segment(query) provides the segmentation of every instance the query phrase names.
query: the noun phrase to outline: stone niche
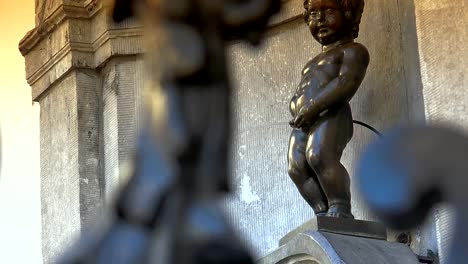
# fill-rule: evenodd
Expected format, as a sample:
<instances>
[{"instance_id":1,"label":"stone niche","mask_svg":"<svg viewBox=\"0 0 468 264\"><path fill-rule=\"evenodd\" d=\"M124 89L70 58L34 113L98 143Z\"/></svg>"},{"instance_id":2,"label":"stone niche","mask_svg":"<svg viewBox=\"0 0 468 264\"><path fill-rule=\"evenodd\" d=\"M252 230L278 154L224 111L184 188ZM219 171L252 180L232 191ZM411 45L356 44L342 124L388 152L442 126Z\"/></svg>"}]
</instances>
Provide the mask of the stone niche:
<instances>
[{"instance_id":1,"label":"stone niche","mask_svg":"<svg viewBox=\"0 0 468 264\"><path fill-rule=\"evenodd\" d=\"M107 15L104 1L92 0L36 0L36 27L26 35L20 44L20 49L25 58L27 79L32 89L33 100L41 104L40 125L42 226L43 254L46 263L53 259L101 209L121 181L121 166L130 160L140 119L142 89L145 78L143 59L142 28L132 19L116 25ZM283 11L272 20L264 43L257 50L245 43L232 43L229 48L230 65L234 83L233 93L235 128L233 132L232 163L232 181L235 192L223 201L227 216L259 259L277 247L278 240L291 230L313 217L313 212L301 198L287 174L286 155L290 130L288 102L299 80L302 66L321 49L310 35L302 17L302 0L285 0ZM366 2L360 34L357 40L369 48L371 60L365 80L352 102L354 118L371 124L380 130L399 124L415 121L424 121L427 102L431 101L431 117L436 112L433 107L438 98L425 96L426 87L432 91L430 69L434 68L428 59L433 49L425 46L418 37L436 46L429 34L432 10L427 0L381 0ZM343 161L353 177L353 166L363 147L376 136L362 127L355 127L355 135L344 154ZM428 230L418 232L412 246L413 250L424 255L427 248L437 251L440 246L435 236L439 227L429 225ZM369 220L373 218L353 186L353 212L357 218ZM420 65L421 55L424 61L422 86Z\"/></svg>"}]
</instances>

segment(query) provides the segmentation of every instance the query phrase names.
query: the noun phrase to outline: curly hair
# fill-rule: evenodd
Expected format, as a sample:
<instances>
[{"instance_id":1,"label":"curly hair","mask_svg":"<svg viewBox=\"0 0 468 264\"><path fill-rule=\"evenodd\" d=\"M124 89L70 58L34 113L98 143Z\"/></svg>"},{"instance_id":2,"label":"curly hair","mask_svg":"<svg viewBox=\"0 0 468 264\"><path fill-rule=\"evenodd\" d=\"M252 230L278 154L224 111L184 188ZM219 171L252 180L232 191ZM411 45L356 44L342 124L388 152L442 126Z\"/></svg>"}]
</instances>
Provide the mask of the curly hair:
<instances>
[{"instance_id":1,"label":"curly hair","mask_svg":"<svg viewBox=\"0 0 468 264\"><path fill-rule=\"evenodd\" d=\"M359 30L359 26L361 21L362 14L364 9L364 0L335 0L341 7L344 14L346 20L348 20L351 24L351 28L354 39L358 37ZM310 19L309 20L310 7L310 0L304 0L304 10L305 8L304 16L305 20L309 25Z\"/></svg>"}]
</instances>

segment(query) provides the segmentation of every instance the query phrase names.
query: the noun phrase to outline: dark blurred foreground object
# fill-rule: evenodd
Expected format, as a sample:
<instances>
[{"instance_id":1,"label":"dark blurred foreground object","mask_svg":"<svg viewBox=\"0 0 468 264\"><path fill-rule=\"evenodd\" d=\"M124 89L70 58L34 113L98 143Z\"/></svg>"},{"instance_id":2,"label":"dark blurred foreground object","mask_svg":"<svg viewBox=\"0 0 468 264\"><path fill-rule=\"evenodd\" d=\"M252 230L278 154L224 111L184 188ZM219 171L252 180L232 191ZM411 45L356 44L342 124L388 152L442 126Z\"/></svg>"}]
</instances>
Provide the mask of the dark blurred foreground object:
<instances>
[{"instance_id":1,"label":"dark blurred foreground object","mask_svg":"<svg viewBox=\"0 0 468 264\"><path fill-rule=\"evenodd\" d=\"M78 244L64 255L60 263L253 263L252 259L231 230L217 204L217 199L229 189L228 154L230 139L230 85L226 67L225 47L228 39L247 39L252 43L258 43L270 17L279 10L281 0L116 0L113 16L118 22L135 14L144 22L146 29L147 52L146 56L150 79L145 94L145 125L139 136L132 178L119 194L109 213L108 222L97 228L96 232L85 232Z\"/></svg>"},{"instance_id":2,"label":"dark blurred foreground object","mask_svg":"<svg viewBox=\"0 0 468 264\"><path fill-rule=\"evenodd\" d=\"M468 155L468 136L452 128L439 126L421 126L398 129L386 134L386 136L369 146L362 157L358 168L359 184L364 197L373 211L392 227L403 229L414 228L423 222L432 207L441 202L447 202L453 205L456 211L455 229L451 250L449 254L449 264L455 264L466 263L468 259Z\"/></svg>"}]
</instances>

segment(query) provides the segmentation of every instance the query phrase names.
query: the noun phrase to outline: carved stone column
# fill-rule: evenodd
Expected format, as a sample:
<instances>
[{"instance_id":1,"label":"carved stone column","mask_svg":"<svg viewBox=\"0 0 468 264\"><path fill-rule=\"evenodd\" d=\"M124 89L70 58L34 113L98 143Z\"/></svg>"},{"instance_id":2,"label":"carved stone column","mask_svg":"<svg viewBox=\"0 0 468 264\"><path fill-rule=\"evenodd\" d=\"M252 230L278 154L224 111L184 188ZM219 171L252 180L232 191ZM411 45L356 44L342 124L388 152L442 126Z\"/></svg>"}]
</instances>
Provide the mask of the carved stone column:
<instances>
[{"instance_id":1,"label":"carved stone column","mask_svg":"<svg viewBox=\"0 0 468 264\"><path fill-rule=\"evenodd\" d=\"M38 0L36 4L36 28L29 32L20 43L20 49L25 58L27 80L32 88L32 98L41 104L40 123L42 231L44 261L47 262L70 241L92 216L99 212L110 184L117 181L115 177L118 166L128 158L137 124L136 117L139 110L139 93L143 78L138 74L143 73L141 60L136 57L142 52L140 41L141 37L141 29L132 21L119 25L114 25L105 13L100 1L92 0Z\"/></svg>"}]
</instances>

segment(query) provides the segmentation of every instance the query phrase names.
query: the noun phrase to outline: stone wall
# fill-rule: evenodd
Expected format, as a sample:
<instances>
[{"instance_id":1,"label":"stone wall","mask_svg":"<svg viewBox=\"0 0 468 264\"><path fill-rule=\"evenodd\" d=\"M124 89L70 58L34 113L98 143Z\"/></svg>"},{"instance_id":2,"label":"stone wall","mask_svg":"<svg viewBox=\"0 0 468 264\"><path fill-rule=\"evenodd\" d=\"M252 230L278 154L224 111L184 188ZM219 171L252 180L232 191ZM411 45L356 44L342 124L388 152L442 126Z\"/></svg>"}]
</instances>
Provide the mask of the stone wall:
<instances>
[{"instance_id":1,"label":"stone wall","mask_svg":"<svg viewBox=\"0 0 468 264\"><path fill-rule=\"evenodd\" d=\"M468 132L468 50L467 46L468 40L468 2L461 0L457 1L449 0L432 1L428 0L415 0L417 33L418 40L425 109L428 122L433 123L441 122L450 124ZM427 243L436 245L441 259L441 263L446 263L448 250L453 231L453 211L444 206L435 209L431 220L434 224L434 233Z\"/></svg>"},{"instance_id":2,"label":"stone wall","mask_svg":"<svg viewBox=\"0 0 468 264\"><path fill-rule=\"evenodd\" d=\"M78 158L78 120L76 106L77 99L75 85L76 75L70 75L50 89L48 96L41 100L40 131L41 138L40 142L41 156L41 187L43 250L44 257L48 256L49 252L55 252L62 247L69 245L68 240L80 226L80 208L79 191L80 180Z\"/></svg>"},{"instance_id":3,"label":"stone wall","mask_svg":"<svg viewBox=\"0 0 468 264\"><path fill-rule=\"evenodd\" d=\"M142 58L132 56L112 59L102 70L103 98L103 135L104 163L105 187L107 198L111 198L113 193L117 188L121 182L119 164L121 167L132 160L136 136L139 127L144 77L144 64Z\"/></svg>"}]
</instances>

